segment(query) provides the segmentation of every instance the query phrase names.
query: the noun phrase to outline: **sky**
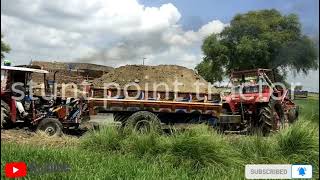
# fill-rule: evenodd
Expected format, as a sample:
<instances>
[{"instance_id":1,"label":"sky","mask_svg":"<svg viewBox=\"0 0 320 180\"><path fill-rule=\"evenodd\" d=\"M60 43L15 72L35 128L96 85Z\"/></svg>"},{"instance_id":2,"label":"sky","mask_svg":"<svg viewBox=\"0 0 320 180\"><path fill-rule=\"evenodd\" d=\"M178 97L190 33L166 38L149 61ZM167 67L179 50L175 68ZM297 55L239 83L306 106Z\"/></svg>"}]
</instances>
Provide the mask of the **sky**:
<instances>
[{"instance_id":1,"label":"sky","mask_svg":"<svg viewBox=\"0 0 320 180\"><path fill-rule=\"evenodd\" d=\"M141 64L144 57L146 65L171 64L182 65L193 69L201 60L203 55L200 49L202 41L208 34L221 32L229 23L232 18L238 13L244 13L251 10L267 9L274 8L285 14L294 13L298 15L302 24L303 32L313 38L319 38L319 0L231 0L227 1L209 0L192 1L178 0L61 0L50 1L32 0L1 0L1 31L5 36L4 40L10 44L12 50L7 56L15 65L28 63L32 60L38 60L94 63L116 67L128 64ZM299 74L295 76L293 71L289 73L288 80L293 83L300 83L309 91L319 91L319 71L310 71L307 76Z\"/></svg>"}]
</instances>

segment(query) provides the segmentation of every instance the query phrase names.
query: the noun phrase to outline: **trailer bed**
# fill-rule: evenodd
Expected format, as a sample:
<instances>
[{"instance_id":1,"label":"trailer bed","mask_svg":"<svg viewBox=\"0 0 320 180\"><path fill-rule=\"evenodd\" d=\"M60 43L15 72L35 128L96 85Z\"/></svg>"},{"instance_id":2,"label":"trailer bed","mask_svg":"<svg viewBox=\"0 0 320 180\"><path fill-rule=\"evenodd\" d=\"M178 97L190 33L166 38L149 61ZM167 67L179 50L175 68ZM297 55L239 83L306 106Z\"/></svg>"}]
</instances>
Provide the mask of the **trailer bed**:
<instances>
[{"instance_id":1,"label":"trailer bed","mask_svg":"<svg viewBox=\"0 0 320 180\"><path fill-rule=\"evenodd\" d=\"M195 113L215 116L219 116L222 108L222 103L215 103L193 102L183 102L171 101L149 100L140 100L122 99L100 98L88 98L88 106L90 115L95 115L102 112L126 112L147 111L159 113Z\"/></svg>"}]
</instances>

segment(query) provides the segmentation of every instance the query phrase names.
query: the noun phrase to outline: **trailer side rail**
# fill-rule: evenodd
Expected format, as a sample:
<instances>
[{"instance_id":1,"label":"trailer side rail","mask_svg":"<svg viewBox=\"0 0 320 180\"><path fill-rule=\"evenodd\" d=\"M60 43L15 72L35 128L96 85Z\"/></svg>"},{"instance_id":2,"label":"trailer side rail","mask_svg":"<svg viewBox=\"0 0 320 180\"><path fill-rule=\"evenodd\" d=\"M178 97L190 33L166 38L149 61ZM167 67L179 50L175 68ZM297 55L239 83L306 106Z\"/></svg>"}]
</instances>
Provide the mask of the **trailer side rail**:
<instances>
[{"instance_id":1,"label":"trailer side rail","mask_svg":"<svg viewBox=\"0 0 320 180\"><path fill-rule=\"evenodd\" d=\"M211 115L215 116L219 116L222 107L221 103L210 103L188 102L162 101L150 100L141 100L119 99L97 98L89 98L88 101L89 115L96 115L100 111L118 112L123 111L130 111L132 112L145 110L153 112L177 113L181 112L182 113L197 113Z\"/></svg>"}]
</instances>

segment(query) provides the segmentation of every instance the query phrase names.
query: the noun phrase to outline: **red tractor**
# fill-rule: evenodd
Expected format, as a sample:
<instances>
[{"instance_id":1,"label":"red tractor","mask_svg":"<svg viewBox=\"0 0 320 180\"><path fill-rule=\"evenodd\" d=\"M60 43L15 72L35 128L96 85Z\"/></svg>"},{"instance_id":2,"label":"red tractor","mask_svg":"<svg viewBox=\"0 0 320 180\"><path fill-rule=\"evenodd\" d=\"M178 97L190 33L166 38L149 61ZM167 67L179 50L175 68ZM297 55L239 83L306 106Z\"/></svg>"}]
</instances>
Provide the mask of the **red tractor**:
<instances>
[{"instance_id":1,"label":"red tractor","mask_svg":"<svg viewBox=\"0 0 320 180\"><path fill-rule=\"evenodd\" d=\"M240 116L241 120L237 122L229 122L224 124L220 124L220 127L224 130L239 132L250 132L261 131L264 135L273 131L277 131L289 123L291 123L298 118L298 106L289 98L287 89L277 83L274 83L274 78L270 79L269 77L273 77L273 71L269 69L253 69L255 70L233 71L230 75L230 81L232 85L231 93L222 97L223 105L223 112L232 116Z\"/></svg>"},{"instance_id":2,"label":"red tractor","mask_svg":"<svg viewBox=\"0 0 320 180\"><path fill-rule=\"evenodd\" d=\"M70 103L66 103L67 100L64 100L60 97L52 96L51 92L53 92L51 81L46 80L46 75L49 71L33 68L5 66L1 66L1 128L7 128L19 125L33 129L41 130L45 132L49 135L61 135L64 128L69 127L78 127L82 110L82 105L79 101L79 99L74 99ZM44 96L34 96L30 82L31 82L31 73L38 73L43 74L45 87Z\"/></svg>"}]
</instances>

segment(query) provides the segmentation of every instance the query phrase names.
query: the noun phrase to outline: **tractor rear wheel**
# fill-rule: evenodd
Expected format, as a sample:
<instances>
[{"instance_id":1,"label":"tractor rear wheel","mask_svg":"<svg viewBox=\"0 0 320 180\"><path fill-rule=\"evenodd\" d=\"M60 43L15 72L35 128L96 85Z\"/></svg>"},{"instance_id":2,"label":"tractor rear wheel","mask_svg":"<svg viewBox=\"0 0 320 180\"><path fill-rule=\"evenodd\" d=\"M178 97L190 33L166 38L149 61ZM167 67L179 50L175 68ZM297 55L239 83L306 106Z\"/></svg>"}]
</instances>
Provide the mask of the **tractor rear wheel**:
<instances>
[{"instance_id":1,"label":"tractor rear wheel","mask_svg":"<svg viewBox=\"0 0 320 180\"><path fill-rule=\"evenodd\" d=\"M160 132L161 129L160 120L154 113L146 111L140 111L133 114L127 119L125 127L126 127L126 129L141 133L158 132L156 133Z\"/></svg>"},{"instance_id":2,"label":"tractor rear wheel","mask_svg":"<svg viewBox=\"0 0 320 180\"><path fill-rule=\"evenodd\" d=\"M266 106L261 107L259 114L259 120L260 128L263 134L266 135L270 133L271 132L279 131L281 129L285 126L285 116L284 111L282 106L279 102L271 100Z\"/></svg>"},{"instance_id":3,"label":"tractor rear wheel","mask_svg":"<svg viewBox=\"0 0 320 180\"><path fill-rule=\"evenodd\" d=\"M37 131L43 131L50 136L61 136L62 134L63 126L59 120L52 118L45 118L38 124Z\"/></svg>"},{"instance_id":4,"label":"tractor rear wheel","mask_svg":"<svg viewBox=\"0 0 320 180\"><path fill-rule=\"evenodd\" d=\"M294 108L289 109L288 114L288 118L287 116L289 123L293 123L294 121L298 119L299 113L299 106L297 106Z\"/></svg>"},{"instance_id":5,"label":"tractor rear wheel","mask_svg":"<svg viewBox=\"0 0 320 180\"><path fill-rule=\"evenodd\" d=\"M9 106L5 101L1 100L1 129L7 127L9 126L7 125L9 125L11 121L10 120L10 108Z\"/></svg>"}]
</instances>

